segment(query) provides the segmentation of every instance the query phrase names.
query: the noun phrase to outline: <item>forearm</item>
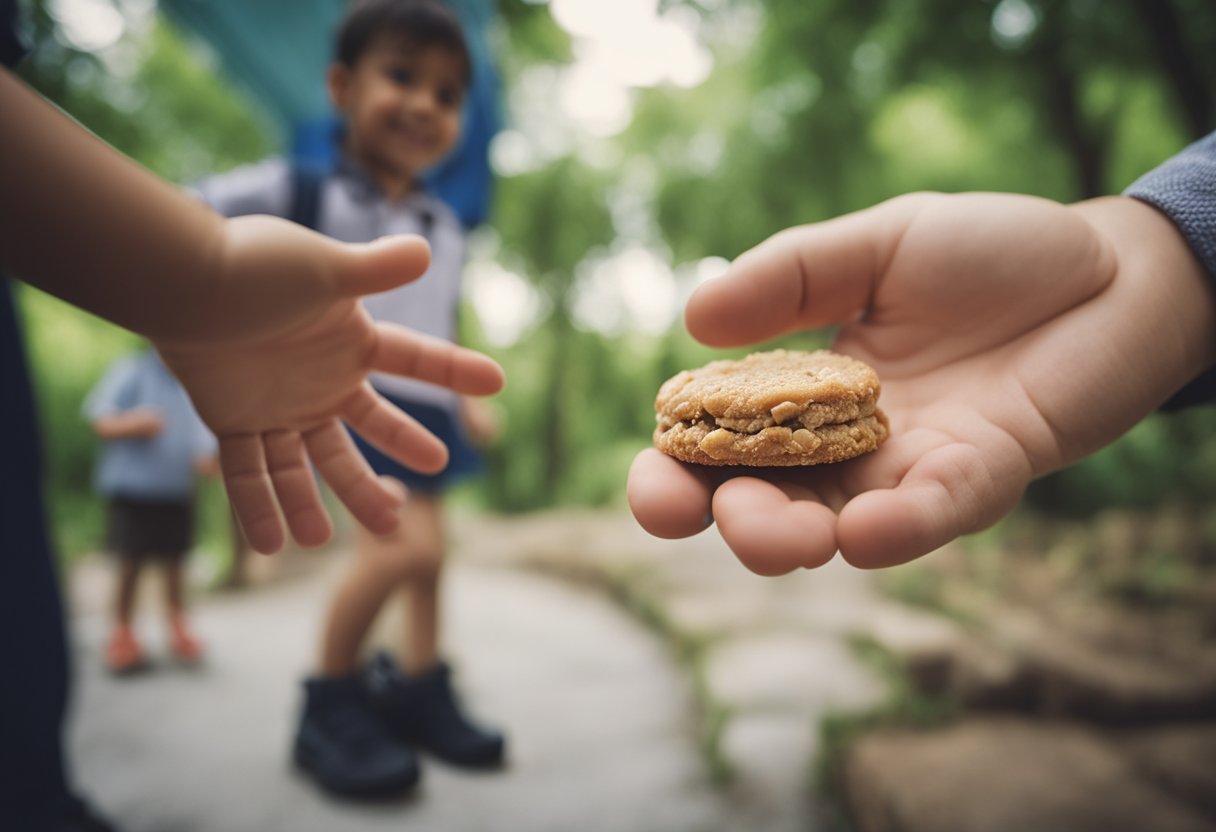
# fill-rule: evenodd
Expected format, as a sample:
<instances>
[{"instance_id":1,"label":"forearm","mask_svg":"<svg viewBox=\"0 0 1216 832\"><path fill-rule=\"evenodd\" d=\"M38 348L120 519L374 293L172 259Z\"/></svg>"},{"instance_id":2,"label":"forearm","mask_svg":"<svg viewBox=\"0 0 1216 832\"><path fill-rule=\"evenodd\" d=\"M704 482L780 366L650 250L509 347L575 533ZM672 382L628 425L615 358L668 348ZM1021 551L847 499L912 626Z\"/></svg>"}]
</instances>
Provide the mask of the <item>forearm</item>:
<instances>
[{"instance_id":1,"label":"forearm","mask_svg":"<svg viewBox=\"0 0 1216 832\"><path fill-rule=\"evenodd\" d=\"M221 299L210 284L222 254L222 219L203 204L184 195L78 126L5 70L0 70L0 111L5 115L0 137L0 269L119 325L153 338L195 330L214 314Z\"/></svg>"},{"instance_id":2,"label":"forearm","mask_svg":"<svg viewBox=\"0 0 1216 832\"><path fill-rule=\"evenodd\" d=\"M155 430L150 429L147 413L133 412L113 414L96 419L92 422L93 430L99 438L106 441L135 438L143 438L154 434Z\"/></svg>"}]
</instances>

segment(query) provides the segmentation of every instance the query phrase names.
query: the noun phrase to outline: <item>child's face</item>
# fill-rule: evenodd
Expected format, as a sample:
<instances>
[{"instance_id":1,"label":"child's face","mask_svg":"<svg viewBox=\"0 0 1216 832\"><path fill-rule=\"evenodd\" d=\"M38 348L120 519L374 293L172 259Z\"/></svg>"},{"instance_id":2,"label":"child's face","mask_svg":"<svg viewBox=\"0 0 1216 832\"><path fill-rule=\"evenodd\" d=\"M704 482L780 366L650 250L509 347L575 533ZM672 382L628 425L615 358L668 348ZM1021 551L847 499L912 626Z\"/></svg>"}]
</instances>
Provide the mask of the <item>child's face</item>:
<instances>
[{"instance_id":1,"label":"child's face","mask_svg":"<svg viewBox=\"0 0 1216 832\"><path fill-rule=\"evenodd\" d=\"M330 70L329 89L334 105L344 114L347 124L347 151L372 174L412 179L451 150L459 138L465 86L462 63L455 53L441 45L414 49L400 39L386 36L375 40L351 68L336 63Z\"/></svg>"}]
</instances>

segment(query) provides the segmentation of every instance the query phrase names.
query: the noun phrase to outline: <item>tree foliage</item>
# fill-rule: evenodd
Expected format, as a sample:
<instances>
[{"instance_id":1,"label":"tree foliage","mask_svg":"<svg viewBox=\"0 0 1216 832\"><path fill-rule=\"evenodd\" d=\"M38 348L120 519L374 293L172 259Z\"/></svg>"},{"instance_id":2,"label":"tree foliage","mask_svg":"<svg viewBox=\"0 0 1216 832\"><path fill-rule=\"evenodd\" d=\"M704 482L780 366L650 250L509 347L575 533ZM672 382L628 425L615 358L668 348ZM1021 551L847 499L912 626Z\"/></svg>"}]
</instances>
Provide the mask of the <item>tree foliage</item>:
<instances>
[{"instance_id":1,"label":"tree foliage","mask_svg":"<svg viewBox=\"0 0 1216 832\"><path fill-rule=\"evenodd\" d=\"M1069 201L1117 190L1216 124L1216 7L1205 0L927 0L917 3L840 0L668 0L660 8L693 16L715 63L706 81L691 89L663 86L635 91L632 123L621 134L578 145L522 172L501 175L491 222L502 262L528 279L542 298L544 314L509 348L490 347L472 318L464 325L471 343L492 351L508 369L509 387L502 397L509 439L489 451L490 471L475 495L496 508L522 510L551 503L618 500L629 458L650 439L653 393L669 374L721 355L691 341L678 322L664 335L583 329L572 307L586 264L629 245L646 247L680 270L708 256L732 258L783 227L825 219L910 190L1006 190ZM161 22L129 41L119 56L97 57L69 47L42 3L34 3L38 49L25 77L105 139L171 180L183 181L269 154L278 142L247 100L217 74L186 38ZM1216 494L1216 443L1209 415L1151 419L1114 447L1036 488L1031 497L1040 505L1079 513L1113 503L1145 505L1165 499L1211 500ZM56 495L82 495L91 447L76 418L80 398L106 358L130 346L127 336L39 297L27 301L44 410L52 425L52 474ZM559 72L578 57L578 49L541 2L501 0L497 42L507 102L531 70L543 65ZM782 343L812 348L828 342L829 331L797 335Z\"/></svg>"}]
</instances>

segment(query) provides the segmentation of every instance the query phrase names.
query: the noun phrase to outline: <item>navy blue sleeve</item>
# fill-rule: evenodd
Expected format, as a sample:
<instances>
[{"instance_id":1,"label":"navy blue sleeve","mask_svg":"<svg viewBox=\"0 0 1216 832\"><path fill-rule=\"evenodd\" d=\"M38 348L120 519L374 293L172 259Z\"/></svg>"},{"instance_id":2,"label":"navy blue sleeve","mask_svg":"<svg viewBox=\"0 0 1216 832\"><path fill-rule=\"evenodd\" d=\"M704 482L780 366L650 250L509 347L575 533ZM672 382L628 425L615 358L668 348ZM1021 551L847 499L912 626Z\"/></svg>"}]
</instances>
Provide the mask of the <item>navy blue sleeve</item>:
<instances>
[{"instance_id":1,"label":"navy blue sleeve","mask_svg":"<svg viewBox=\"0 0 1216 832\"><path fill-rule=\"evenodd\" d=\"M1216 131L1193 144L1157 168L1142 176L1125 190L1124 194L1152 205L1163 213L1175 224L1206 271L1208 277L1216 284ZM1198 403L1216 401L1216 367L1213 367L1185 387L1167 403L1166 409L1174 409Z\"/></svg>"},{"instance_id":2,"label":"navy blue sleeve","mask_svg":"<svg viewBox=\"0 0 1216 832\"><path fill-rule=\"evenodd\" d=\"M17 0L0 0L0 64L7 67L13 67L26 55L27 47L19 32L19 13Z\"/></svg>"}]
</instances>

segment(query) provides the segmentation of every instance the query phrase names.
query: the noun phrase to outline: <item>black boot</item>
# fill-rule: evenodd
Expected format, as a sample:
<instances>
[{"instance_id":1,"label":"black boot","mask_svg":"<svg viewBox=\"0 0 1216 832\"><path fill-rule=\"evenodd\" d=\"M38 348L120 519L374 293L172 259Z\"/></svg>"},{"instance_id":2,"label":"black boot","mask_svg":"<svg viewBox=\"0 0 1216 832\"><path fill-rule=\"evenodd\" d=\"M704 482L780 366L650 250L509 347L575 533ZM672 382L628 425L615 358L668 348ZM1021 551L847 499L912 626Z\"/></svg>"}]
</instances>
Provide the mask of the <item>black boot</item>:
<instances>
[{"instance_id":1,"label":"black boot","mask_svg":"<svg viewBox=\"0 0 1216 832\"><path fill-rule=\"evenodd\" d=\"M38 826L39 829L46 829L52 832L117 832L116 828L109 823L105 818L97 814L87 802L76 796L70 796L63 807L59 818L49 827Z\"/></svg>"},{"instance_id":2,"label":"black boot","mask_svg":"<svg viewBox=\"0 0 1216 832\"><path fill-rule=\"evenodd\" d=\"M473 723L462 711L451 685L449 667L442 662L422 676L406 677L386 653L380 652L371 660L365 670L366 685L380 718L400 741L417 746L454 765L479 768L497 767L503 763L505 743L502 733Z\"/></svg>"},{"instance_id":3,"label":"black boot","mask_svg":"<svg viewBox=\"0 0 1216 832\"><path fill-rule=\"evenodd\" d=\"M304 681L305 703L294 746L294 760L325 789L341 796L371 798L386 797L403 792L419 782L420 771L415 753L393 739L386 727L377 717L360 676L354 674L334 679L311 678Z\"/></svg>"}]
</instances>

